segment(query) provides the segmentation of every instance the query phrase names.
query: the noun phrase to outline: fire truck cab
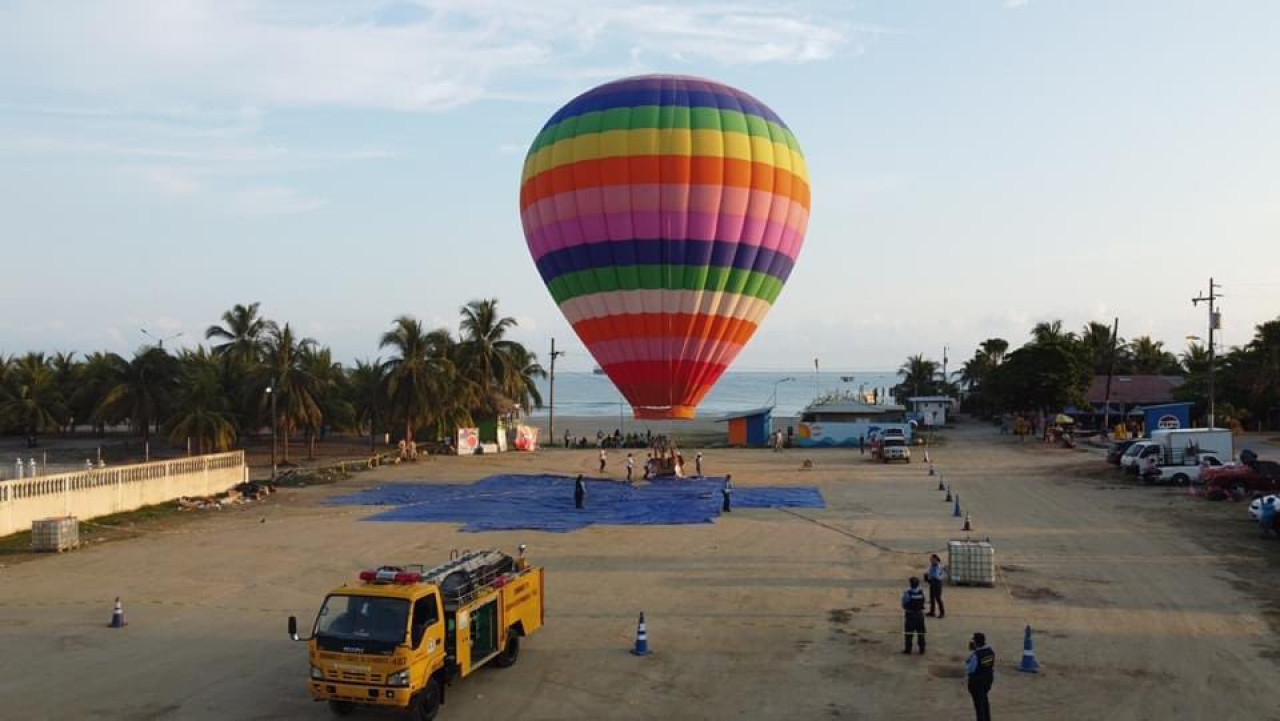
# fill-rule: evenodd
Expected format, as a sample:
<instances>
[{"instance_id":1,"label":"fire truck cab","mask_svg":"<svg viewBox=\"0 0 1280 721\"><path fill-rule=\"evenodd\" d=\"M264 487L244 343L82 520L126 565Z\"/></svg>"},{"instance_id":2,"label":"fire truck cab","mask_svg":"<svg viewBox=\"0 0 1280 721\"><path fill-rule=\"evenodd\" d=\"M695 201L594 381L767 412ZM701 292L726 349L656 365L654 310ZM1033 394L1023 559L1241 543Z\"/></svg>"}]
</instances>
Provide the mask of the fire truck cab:
<instances>
[{"instance_id":1,"label":"fire truck cab","mask_svg":"<svg viewBox=\"0 0 1280 721\"><path fill-rule=\"evenodd\" d=\"M403 708L419 721L434 719L444 701L446 686L491 662L499 668L515 664L522 638L540 629L544 619L543 568L528 565L522 545L517 558L495 550L457 553L447 562L431 568L418 565L386 566L359 572L360 583L338 587L327 594L307 639L298 637L296 616L287 619L291 638L308 643L310 664L309 690L314 700L328 702L333 713L343 715L362 705Z\"/></svg>"}]
</instances>

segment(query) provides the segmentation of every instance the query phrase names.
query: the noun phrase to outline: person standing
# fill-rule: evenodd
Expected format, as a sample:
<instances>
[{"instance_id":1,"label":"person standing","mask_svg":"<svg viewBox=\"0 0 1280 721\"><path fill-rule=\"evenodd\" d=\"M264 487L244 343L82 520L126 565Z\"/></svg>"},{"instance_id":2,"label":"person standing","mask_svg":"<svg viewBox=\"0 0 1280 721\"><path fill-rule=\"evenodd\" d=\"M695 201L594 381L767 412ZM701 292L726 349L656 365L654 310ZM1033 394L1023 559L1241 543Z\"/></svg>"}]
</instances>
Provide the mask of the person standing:
<instances>
[{"instance_id":1,"label":"person standing","mask_svg":"<svg viewBox=\"0 0 1280 721\"><path fill-rule=\"evenodd\" d=\"M937 554L931 554L930 563L925 575L929 588L929 610L927 615L931 617L935 616L935 606L938 619L945 618L945 607L942 600L943 588L943 579L946 573Z\"/></svg>"},{"instance_id":2,"label":"person standing","mask_svg":"<svg viewBox=\"0 0 1280 721\"><path fill-rule=\"evenodd\" d=\"M564 435L564 447L567 449L571 447L572 443L570 431L566 429Z\"/></svg>"},{"instance_id":3,"label":"person standing","mask_svg":"<svg viewBox=\"0 0 1280 721\"><path fill-rule=\"evenodd\" d=\"M733 490L731 474L726 474L725 481L722 491L723 502L722 511L726 513L731 512L731 498Z\"/></svg>"},{"instance_id":4,"label":"person standing","mask_svg":"<svg viewBox=\"0 0 1280 721\"><path fill-rule=\"evenodd\" d=\"M860 456L865 455L865 438L864 434L859 436L858 444Z\"/></svg>"},{"instance_id":5,"label":"person standing","mask_svg":"<svg viewBox=\"0 0 1280 721\"><path fill-rule=\"evenodd\" d=\"M977 721L990 721L991 717L988 695L994 681L994 651L987 645L985 635L977 631L969 642L970 654L966 661L967 687L973 701Z\"/></svg>"},{"instance_id":6,"label":"person standing","mask_svg":"<svg viewBox=\"0 0 1280 721\"><path fill-rule=\"evenodd\" d=\"M924 611L925 601L925 594L920 588L920 579L912 576L909 580L909 588L902 593L901 604L904 614L904 654L911 654L912 638L914 634L920 654L925 653L926 643L925 637L926 631Z\"/></svg>"},{"instance_id":7,"label":"person standing","mask_svg":"<svg viewBox=\"0 0 1280 721\"><path fill-rule=\"evenodd\" d=\"M607 463L607 453L602 447L599 451L599 472L604 473L606 469Z\"/></svg>"},{"instance_id":8,"label":"person standing","mask_svg":"<svg viewBox=\"0 0 1280 721\"><path fill-rule=\"evenodd\" d=\"M626 470L626 482L629 484L633 482L634 459L632 453L627 453L625 464Z\"/></svg>"},{"instance_id":9,"label":"person standing","mask_svg":"<svg viewBox=\"0 0 1280 721\"><path fill-rule=\"evenodd\" d=\"M584 509L584 504L586 492L585 482L581 473L576 478L574 492L575 509Z\"/></svg>"},{"instance_id":10,"label":"person standing","mask_svg":"<svg viewBox=\"0 0 1280 721\"><path fill-rule=\"evenodd\" d=\"M695 456L695 474L698 479L703 478L703 455L701 451L698 451Z\"/></svg>"}]
</instances>

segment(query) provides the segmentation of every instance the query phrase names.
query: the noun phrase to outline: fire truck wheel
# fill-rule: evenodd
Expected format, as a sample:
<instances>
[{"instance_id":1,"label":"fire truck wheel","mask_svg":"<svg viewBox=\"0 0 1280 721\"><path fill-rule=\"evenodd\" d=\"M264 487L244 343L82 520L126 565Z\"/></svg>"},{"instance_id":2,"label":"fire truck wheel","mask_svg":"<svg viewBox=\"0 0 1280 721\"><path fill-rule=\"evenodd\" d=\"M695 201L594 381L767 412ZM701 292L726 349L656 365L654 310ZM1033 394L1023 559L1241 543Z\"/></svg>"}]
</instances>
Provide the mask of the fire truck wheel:
<instances>
[{"instance_id":1,"label":"fire truck wheel","mask_svg":"<svg viewBox=\"0 0 1280 721\"><path fill-rule=\"evenodd\" d=\"M350 714L354 711L354 704L342 701L329 701L328 705L331 713L337 716L346 716Z\"/></svg>"},{"instance_id":2,"label":"fire truck wheel","mask_svg":"<svg viewBox=\"0 0 1280 721\"><path fill-rule=\"evenodd\" d=\"M432 721L438 713L441 703L441 689L438 680L432 677L427 683L425 687L415 696L412 708L414 721Z\"/></svg>"},{"instance_id":3,"label":"fire truck wheel","mask_svg":"<svg viewBox=\"0 0 1280 721\"><path fill-rule=\"evenodd\" d=\"M520 646L520 640L518 634L513 630L508 632L507 642L505 647L501 654L494 659L494 665L499 668L508 668L515 664L518 658Z\"/></svg>"}]
</instances>

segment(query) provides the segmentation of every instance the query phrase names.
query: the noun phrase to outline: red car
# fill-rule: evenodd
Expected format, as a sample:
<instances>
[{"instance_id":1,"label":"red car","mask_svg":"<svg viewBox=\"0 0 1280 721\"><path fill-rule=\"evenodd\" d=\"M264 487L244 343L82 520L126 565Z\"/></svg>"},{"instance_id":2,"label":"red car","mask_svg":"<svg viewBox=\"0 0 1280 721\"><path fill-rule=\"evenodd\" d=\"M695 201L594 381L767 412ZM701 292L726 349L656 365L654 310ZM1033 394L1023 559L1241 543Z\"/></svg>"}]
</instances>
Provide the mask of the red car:
<instances>
[{"instance_id":1,"label":"red car","mask_svg":"<svg viewBox=\"0 0 1280 721\"><path fill-rule=\"evenodd\" d=\"M1201 476L1204 483L1207 497L1213 500L1218 500L1229 497L1241 499L1256 493L1274 493L1280 489L1280 463L1265 461L1254 461L1250 463L1243 463L1205 469Z\"/></svg>"}]
</instances>

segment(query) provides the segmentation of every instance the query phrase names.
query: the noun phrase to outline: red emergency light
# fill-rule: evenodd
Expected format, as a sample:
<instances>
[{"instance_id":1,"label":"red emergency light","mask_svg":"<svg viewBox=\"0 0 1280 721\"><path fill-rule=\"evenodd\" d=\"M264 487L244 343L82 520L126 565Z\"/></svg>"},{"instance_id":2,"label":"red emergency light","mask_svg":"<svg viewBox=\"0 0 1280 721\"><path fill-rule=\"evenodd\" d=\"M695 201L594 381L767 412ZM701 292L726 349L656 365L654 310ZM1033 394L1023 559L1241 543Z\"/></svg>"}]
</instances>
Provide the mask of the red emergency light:
<instances>
[{"instance_id":1,"label":"red emergency light","mask_svg":"<svg viewBox=\"0 0 1280 721\"><path fill-rule=\"evenodd\" d=\"M359 573L359 578L363 581L371 583L385 583L408 584L417 583L422 580L422 574L417 572L407 572L397 568L386 567L373 570L364 570Z\"/></svg>"}]
</instances>

